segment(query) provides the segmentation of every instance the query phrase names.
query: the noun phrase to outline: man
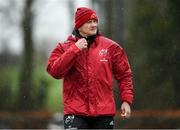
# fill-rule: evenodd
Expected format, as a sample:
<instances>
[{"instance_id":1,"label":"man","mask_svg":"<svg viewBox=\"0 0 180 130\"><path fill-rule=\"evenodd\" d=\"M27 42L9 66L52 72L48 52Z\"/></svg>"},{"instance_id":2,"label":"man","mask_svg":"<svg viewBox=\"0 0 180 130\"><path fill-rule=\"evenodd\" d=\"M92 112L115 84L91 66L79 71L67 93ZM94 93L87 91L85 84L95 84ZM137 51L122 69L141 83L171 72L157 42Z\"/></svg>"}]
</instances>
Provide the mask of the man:
<instances>
[{"instance_id":1,"label":"man","mask_svg":"<svg viewBox=\"0 0 180 130\"><path fill-rule=\"evenodd\" d=\"M118 82L119 92L122 103L121 108L122 112L121 116L125 118L130 117L131 112L130 105L132 104L133 98L132 74L128 60L126 54L120 45L109 39L103 36L99 33L98 26L98 18L95 11L85 7L81 7L76 10L75 16L75 28L71 36L69 36L65 43L59 43L56 47L52 52L49 58L47 66L47 70L50 75L57 79L63 79L63 89L64 111L64 125L65 129L71 128L78 129L84 129L88 128L95 129L113 129L113 118L116 112L115 107L115 103L113 93L113 76Z\"/></svg>"}]
</instances>

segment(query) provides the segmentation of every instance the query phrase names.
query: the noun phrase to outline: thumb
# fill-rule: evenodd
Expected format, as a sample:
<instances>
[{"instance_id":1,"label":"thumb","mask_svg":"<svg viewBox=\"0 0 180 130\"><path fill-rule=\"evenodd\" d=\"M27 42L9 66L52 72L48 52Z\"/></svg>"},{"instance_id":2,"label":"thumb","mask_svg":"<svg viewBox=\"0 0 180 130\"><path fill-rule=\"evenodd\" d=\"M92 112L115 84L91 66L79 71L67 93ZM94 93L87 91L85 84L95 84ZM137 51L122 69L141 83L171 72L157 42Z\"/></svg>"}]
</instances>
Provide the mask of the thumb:
<instances>
[{"instance_id":1,"label":"thumb","mask_svg":"<svg viewBox=\"0 0 180 130\"><path fill-rule=\"evenodd\" d=\"M125 108L121 108L121 115L122 117L126 116Z\"/></svg>"}]
</instances>

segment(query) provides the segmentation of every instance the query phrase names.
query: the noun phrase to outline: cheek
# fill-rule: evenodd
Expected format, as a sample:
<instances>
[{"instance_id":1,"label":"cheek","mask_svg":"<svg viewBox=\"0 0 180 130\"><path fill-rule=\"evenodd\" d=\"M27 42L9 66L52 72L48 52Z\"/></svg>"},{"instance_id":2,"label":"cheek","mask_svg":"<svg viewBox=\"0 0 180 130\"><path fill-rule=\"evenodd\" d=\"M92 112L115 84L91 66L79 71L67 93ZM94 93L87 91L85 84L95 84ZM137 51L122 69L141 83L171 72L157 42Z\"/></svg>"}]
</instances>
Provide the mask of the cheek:
<instances>
[{"instance_id":1,"label":"cheek","mask_svg":"<svg viewBox=\"0 0 180 130\"><path fill-rule=\"evenodd\" d=\"M86 26L86 28L84 28L86 32L89 31L90 31L91 27L92 26Z\"/></svg>"}]
</instances>

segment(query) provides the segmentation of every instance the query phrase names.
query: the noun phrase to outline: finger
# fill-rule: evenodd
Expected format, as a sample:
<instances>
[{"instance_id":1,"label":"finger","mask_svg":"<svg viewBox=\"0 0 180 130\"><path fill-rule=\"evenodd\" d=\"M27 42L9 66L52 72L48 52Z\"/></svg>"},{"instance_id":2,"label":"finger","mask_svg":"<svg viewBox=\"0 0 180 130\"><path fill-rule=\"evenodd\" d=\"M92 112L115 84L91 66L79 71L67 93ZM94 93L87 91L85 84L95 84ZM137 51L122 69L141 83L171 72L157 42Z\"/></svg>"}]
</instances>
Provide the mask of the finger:
<instances>
[{"instance_id":1,"label":"finger","mask_svg":"<svg viewBox=\"0 0 180 130\"><path fill-rule=\"evenodd\" d=\"M121 108L121 113L125 114L123 113L125 113L125 109L123 108Z\"/></svg>"},{"instance_id":2,"label":"finger","mask_svg":"<svg viewBox=\"0 0 180 130\"><path fill-rule=\"evenodd\" d=\"M85 41L85 39L83 38L78 40L80 44L81 43L84 43Z\"/></svg>"},{"instance_id":3,"label":"finger","mask_svg":"<svg viewBox=\"0 0 180 130\"><path fill-rule=\"evenodd\" d=\"M84 38L82 38L77 41L81 41L80 42L84 41Z\"/></svg>"},{"instance_id":4,"label":"finger","mask_svg":"<svg viewBox=\"0 0 180 130\"><path fill-rule=\"evenodd\" d=\"M83 40L83 42L87 43L87 41L84 37Z\"/></svg>"},{"instance_id":5,"label":"finger","mask_svg":"<svg viewBox=\"0 0 180 130\"><path fill-rule=\"evenodd\" d=\"M88 45L87 41L86 40L84 41L83 42L84 45Z\"/></svg>"},{"instance_id":6,"label":"finger","mask_svg":"<svg viewBox=\"0 0 180 130\"><path fill-rule=\"evenodd\" d=\"M88 45L89 44L85 44L83 45L87 47Z\"/></svg>"},{"instance_id":7,"label":"finger","mask_svg":"<svg viewBox=\"0 0 180 130\"><path fill-rule=\"evenodd\" d=\"M126 116L126 113L124 109L122 109L121 116L124 117Z\"/></svg>"},{"instance_id":8,"label":"finger","mask_svg":"<svg viewBox=\"0 0 180 130\"><path fill-rule=\"evenodd\" d=\"M127 117L129 118L131 116L131 112L127 112Z\"/></svg>"},{"instance_id":9,"label":"finger","mask_svg":"<svg viewBox=\"0 0 180 130\"><path fill-rule=\"evenodd\" d=\"M123 117L126 117L127 115L127 113L121 113L122 118Z\"/></svg>"},{"instance_id":10,"label":"finger","mask_svg":"<svg viewBox=\"0 0 180 130\"><path fill-rule=\"evenodd\" d=\"M84 44L84 48L87 48L87 45Z\"/></svg>"},{"instance_id":11,"label":"finger","mask_svg":"<svg viewBox=\"0 0 180 130\"><path fill-rule=\"evenodd\" d=\"M86 39L84 38L80 39L84 42L86 42Z\"/></svg>"},{"instance_id":12,"label":"finger","mask_svg":"<svg viewBox=\"0 0 180 130\"><path fill-rule=\"evenodd\" d=\"M82 42L85 43L83 44L88 45L87 41L86 40Z\"/></svg>"},{"instance_id":13,"label":"finger","mask_svg":"<svg viewBox=\"0 0 180 130\"><path fill-rule=\"evenodd\" d=\"M126 114L125 118L129 118L131 115L131 113L130 112L126 112Z\"/></svg>"},{"instance_id":14,"label":"finger","mask_svg":"<svg viewBox=\"0 0 180 130\"><path fill-rule=\"evenodd\" d=\"M122 109L122 111L121 115L124 117L130 117L131 113L129 110Z\"/></svg>"}]
</instances>

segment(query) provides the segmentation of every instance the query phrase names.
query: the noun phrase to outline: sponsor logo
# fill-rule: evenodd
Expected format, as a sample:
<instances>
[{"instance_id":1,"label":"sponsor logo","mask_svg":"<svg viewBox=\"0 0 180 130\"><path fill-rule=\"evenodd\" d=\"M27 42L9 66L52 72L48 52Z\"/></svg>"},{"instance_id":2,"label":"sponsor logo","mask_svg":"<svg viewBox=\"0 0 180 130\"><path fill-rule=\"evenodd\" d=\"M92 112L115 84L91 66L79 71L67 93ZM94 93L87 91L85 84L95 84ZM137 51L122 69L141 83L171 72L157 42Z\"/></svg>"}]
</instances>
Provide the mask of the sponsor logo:
<instances>
[{"instance_id":1,"label":"sponsor logo","mask_svg":"<svg viewBox=\"0 0 180 130\"><path fill-rule=\"evenodd\" d=\"M74 115L70 116L66 116L68 117L65 119L65 124L69 125L73 123L74 117Z\"/></svg>"},{"instance_id":2,"label":"sponsor logo","mask_svg":"<svg viewBox=\"0 0 180 130\"><path fill-rule=\"evenodd\" d=\"M114 125L114 121L112 120L109 125Z\"/></svg>"}]
</instances>

